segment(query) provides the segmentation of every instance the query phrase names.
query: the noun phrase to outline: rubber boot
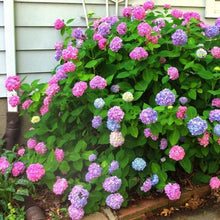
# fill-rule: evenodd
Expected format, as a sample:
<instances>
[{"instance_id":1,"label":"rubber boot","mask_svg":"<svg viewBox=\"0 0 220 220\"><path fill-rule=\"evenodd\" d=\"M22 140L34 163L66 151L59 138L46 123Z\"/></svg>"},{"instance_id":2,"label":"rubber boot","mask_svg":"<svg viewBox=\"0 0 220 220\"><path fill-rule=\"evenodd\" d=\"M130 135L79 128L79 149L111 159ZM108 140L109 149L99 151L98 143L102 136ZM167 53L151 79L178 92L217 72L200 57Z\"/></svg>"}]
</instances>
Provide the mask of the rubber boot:
<instances>
[{"instance_id":1,"label":"rubber boot","mask_svg":"<svg viewBox=\"0 0 220 220\"><path fill-rule=\"evenodd\" d=\"M13 145L17 144L17 140L19 136L19 117L19 113L17 112L7 112L7 117L6 132L3 137L2 139L5 141L4 147L8 150L10 150L15 146Z\"/></svg>"}]
</instances>

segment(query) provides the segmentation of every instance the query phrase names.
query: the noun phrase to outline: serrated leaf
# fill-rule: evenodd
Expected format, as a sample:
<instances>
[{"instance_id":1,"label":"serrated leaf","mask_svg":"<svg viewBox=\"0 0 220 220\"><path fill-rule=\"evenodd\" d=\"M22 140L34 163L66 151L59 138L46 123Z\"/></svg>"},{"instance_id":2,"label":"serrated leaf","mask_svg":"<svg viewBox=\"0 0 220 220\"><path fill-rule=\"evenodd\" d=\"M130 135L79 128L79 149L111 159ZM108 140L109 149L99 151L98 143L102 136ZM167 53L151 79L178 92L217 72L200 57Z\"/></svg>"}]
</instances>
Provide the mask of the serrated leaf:
<instances>
[{"instance_id":1,"label":"serrated leaf","mask_svg":"<svg viewBox=\"0 0 220 220\"><path fill-rule=\"evenodd\" d=\"M69 171L70 169L70 167L67 161L63 160L60 164L59 168L61 172L65 172L65 173Z\"/></svg>"},{"instance_id":2,"label":"serrated leaf","mask_svg":"<svg viewBox=\"0 0 220 220\"><path fill-rule=\"evenodd\" d=\"M176 144L178 142L180 135L178 129L173 129L175 130L171 131L171 133L168 138L169 141L172 146Z\"/></svg>"},{"instance_id":3,"label":"serrated leaf","mask_svg":"<svg viewBox=\"0 0 220 220\"><path fill-rule=\"evenodd\" d=\"M194 106L189 106L187 109L187 110L186 114L188 119L191 119L196 117L197 116L197 112L196 108L192 107Z\"/></svg>"},{"instance_id":4,"label":"serrated leaf","mask_svg":"<svg viewBox=\"0 0 220 220\"><path fill-rule=\"evenodd\" d=\"M132 126L128 128L128 132L134 137L137 138L138 134L138 128L134 126Z\"/></svg>"},{"instance_id":5,"label":"serrated leaf","mask_svg":"<svg viewBox=\"0 0 220 220\"><path fill-rule=\"evenodd\" d=\"M32 100L37 102L38 101L39 101L41 96L40 92L37 91L33 93L35 94L32 95Z\"/></svg>"},{"instance_id":6,"label":"serrated leaf","mask_svg":"<svg viewBox=\"0 0 220 220\"><path fill-rule=\"evenodd\" d=\"M80 154L76 152L72 152L71 155L68 156L68 160L71 161L76 161L80 159L81 159L81 158ZM87 157L87 159L88 159L88 158Z\"/></svg>"},{"instance_id":7,"label":"serrated leaf","mask_svg":"<svg viewBox=\"0 0 220 220\"><path fill-rule=\"evenodd\" d=\"M191 160L187 157L186 156L181 160L179 162L180 164L187 173L191 173L192 171L192 164Z\"/></svg>"},{"instance_id":8,"label":"serrated leaf","mask_svg":"<svg viewBox=\"0 0 220 220\"><path fill-rule=\"evenodd\" d=\"M219 167L219 163L216 161L210 161L208 165L208 172L209 174L216 173L218 171Z\"/></svg>"},{"instance_id":9,"label":"serrated leaf","mask_svg":"<svg viewBox=\"0 0 220 220\"><path fill-rule=\"evenodd\" d=\"M73 162L73 167L78 171L82 171L83 165L83 161L82 160L78 160L78 161Z\"/></svg>"}]
</instances>

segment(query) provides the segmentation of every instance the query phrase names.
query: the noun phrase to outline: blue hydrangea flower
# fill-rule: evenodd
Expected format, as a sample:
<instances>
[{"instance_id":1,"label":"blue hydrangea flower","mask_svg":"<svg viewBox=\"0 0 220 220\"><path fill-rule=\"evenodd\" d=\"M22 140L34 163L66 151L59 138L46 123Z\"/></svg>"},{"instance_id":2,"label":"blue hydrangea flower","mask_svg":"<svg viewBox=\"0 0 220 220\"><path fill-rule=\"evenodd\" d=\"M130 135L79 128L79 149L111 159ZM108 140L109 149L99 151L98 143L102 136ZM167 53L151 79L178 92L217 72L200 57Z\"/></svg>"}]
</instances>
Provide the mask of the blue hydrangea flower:
<instances>
[{"instance_id":1,"label":"blue hydrangea flower","mask_svg":"<svg viewBox=\"0 0 220 220\"><path fill-rule=\"evenodd\" d=\"M157 174L153 174L151 180L151 184L152 186L158 184L159 182L159 178Z\"/></svg>"},{"instance_id":2,"label":"blue hydrangea flower","mask_svg":"<svg viewBox=\"0 0 220 220\"><path fill-rule=\"evenodd\" d=\"M219 28L217 26L214 26L206 28L205 33L206 37L211 38L212 38L218 35L219 33Z\"/></svg>"},{"instance_id":3,"label":"blue hydrangea flower","mask_svg":"<svg viewBox=\"0 0 220 220\"><path fill-rule=\"evenodd\" d=\"M206 121L197 116L197 117L192 119L188 122L187 126L189 130L192 135L200 135L202 134L206 131L208 126Z\"/></svg>"},{"instance_id":4,"label":"blue hydrangea flower","mask_svg":"<svg viewBox=\"0 0 220 220\"><path fill-rule=\"evenodd\" d=\"M99 98L95 99L94 103L94 107L98 109L100 109L104 107L105 103L103 99L102 98Z\"/></svg>"},{"instance_id":5,"label":"blue hydrangea flower","mask_svg":"<svg viewBox=\"0 0 220 220\"><path fill-rule=\"evenodd\" d=\"M157 121L158 117L157 111L156 111L151 108L149 108L142 110L142 111L139 116L140 120L141 118L142 123L147 124L155 123Z\"/></svg>"},{"instance_id":6,"label":"blue hydrangea flower","mask_svg":"<svg viewBox=\"0 0 220 220\"><path fill-rule=\"evenodd\" d=\"M63 65L59 65L56 69L56 72L61 69L62 69Z\"/></svg>"},{"instance_id":7,"label":"blue hydrangea flower","mask_svg":"<svg viewBox=\"0 0 220 220\"><path fill-rule=\"evenodd\" d=\"M146 166L147 165L145 160L141 158L136 158L132 163L132 168L135 170L140 171L144 170L144 169Z\"/></svg>"},{"instance_id":8,"label":"blue hydrangea flower","mask_svg":"<svg viewBox=\"0 0 220 220\"><path fill-rule=\"evenodd\" d=\"M218 136L220 136L220 124L216 124L214 128L214 133Z\"/></svg>"},{"instance_id":9,"label":"blue hydrangea flower","mask_svg":"<svg viewBox=\"0 0 220 220\"><path fill-rule=\"evenodd\" d=\"M121 128L120 123L110 119L108 119L107 122L107 128L111 131L117 131Z\"/></svg>"},{"instance_id":10,"label":"blue hydrangea flower","mask_svg":"<svg viewBox=\"0 0 220 220\"><path fill-rule=\"evenodd\" d=\"M169 106L173 105L173 104L175 101L175 97L174 93L170 90L166 88L167 89L164 89L157 94L155 100L158 105L163 106Z\"/></svg>"},{"instance_id":11,"label":"blue hydrangea flower","mask_svg":"<svg viewBox=\"0 0 220 220\"><path fill-rule=\"evenodd\" d=\"M187 43L188 39L187 35L183 30L179 29L177 30L176 30L174 34L171 35L172 41L175 46L182 46Z\"/></svg>"}]
</instances>

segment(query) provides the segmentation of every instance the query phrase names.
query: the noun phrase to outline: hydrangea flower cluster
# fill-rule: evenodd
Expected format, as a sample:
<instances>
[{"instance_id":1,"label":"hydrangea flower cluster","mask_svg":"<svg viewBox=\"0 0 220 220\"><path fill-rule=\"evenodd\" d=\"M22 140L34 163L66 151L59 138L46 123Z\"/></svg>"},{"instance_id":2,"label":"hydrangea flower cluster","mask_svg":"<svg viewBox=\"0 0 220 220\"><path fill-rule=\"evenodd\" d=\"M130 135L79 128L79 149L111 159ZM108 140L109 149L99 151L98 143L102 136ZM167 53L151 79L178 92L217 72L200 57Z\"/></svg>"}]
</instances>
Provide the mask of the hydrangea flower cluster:
<instances>
[{"instance_id":1,"label":"hydrangea flower cluster","mask_svg":"<svg viewBox=\"0 0 220 220\"><path fill-rule=\"evenodd\" d=\"M109 166L108 168L109 174L113 175L112 174L113 172L119 168L119 164L118 161L113 160Z\"/></svg>"},{"instance_id":2,"label":"hydrangea flower cluster","mask_svg":"<svg viewBox=\"0 0 220 220\"><path fill-rule=\"evenodd\" d=\"M210 180L209 184L212 190L213 189L218 189L220 186L220 179L217 177L212 177Z\"/></svg>"},{"instance_id":3,"label":"hydrangea flower cluster","mask_svg":"<svg viewBox=\"0 0 220 220\"><path fill-rule=\"evenodd\" d=\"M137 26L137 28L138 32L140 36L142 36L149 37L151 33L152 29L150 25L147 23L143 22L141 23Z\"/></svg>"},{"instance_id":4,"label":"hydrangea flower cluster","mask_svg":"<svg viewBox=\"0 0 220 220\"><path fill-rule=\"evenodd\" d=\"M175 80L179 78L179 73L177 68L175 67L169 67L168 70L168 74L171 80Z\"/></svg>"},{"instance_id":5,"label":"hydrangea flower cluster","mask_svg":"<svg viewBox=\"0 0 220 220\"><path fill-rule=\"evenodd\" d=\"M184 150L181 146L175 145L170 149L169 153L169 157L174 160L177 161L181 160L183 159L185 155L185 151Z\"/></svg>"},{"instance_id":6,"label":"hydrangea flower cluster","mask_svg":"<svg viewBox=\"0 0 220 220\"><path fill-rule=\"evenodd\" d=\"M63 20L59 19L57 19L54 24L55 29L57 30L61 30L65 24Z\"/></svg>"},{"instance_id":7,"label":"hydrangea flower cluster","mask_svg":"<svg viewBox=\"0 0 220 220\"><path fill-rule=\"evenodd\" d=\"M100 109L104 107L105 103L105 102L102 98L99 98L95 99L94 103L94 107L98 109Z\"/></svg>"},{"instance_id":8,"label":"hydrangea flower cluster","mask_svg":"<svg viewBox=\"0 0 220 220\"><path fill-rule=\"evenodd\" d=\"M115 52L118 52L119 50L122 46L122 39L119 37L114 37L110 43L110 49Z\"/></svg>"},{"instance_id":9,"label":"hydrangea flower cluster","mask_svg":"<svg viewBox=\"0 0 220 220\"><path fill-rule=\"evenodd\" d=\"M2 175L4 175L4 174L6 170L10 165L9 161L4 157L1 157L0 160L0 170Z\"/></svg>"},{"instance_id":10,"label":"hydrangea flower cluster","mask_svg":"<svg viewBox=\"0 0 220 220\"><path fill-rule=\"evenodd\" d=\"M182 46L186 44L188 40L187 34L183 31L183 30L180 29L176 30L174 34L171 35L172 41L175 46Z\"/></svg>"},{"instance_id":11,"label":"hydrangea flower cluster","mask_svg":"<svg viewBox=\"0 0 220 220\"><path fill-rule=\"evenodd\" d=\"M164 89L157 94L155 100L158 105L163 106L172 106L175 101L175 97L174 93L170 90L166 88L167 89Z\"/></svg>"},{"instance_id":12,"label":"hydrangea flower cluster","mask_svg":"<svg viewBox=\"0 0 220 220\"><path fill-rule=\"evenodd\" d=\"M184 105L188 102L188 98L186 97L180 97L179 100L182 105Z\"/></svg>"},{"instance_id":13,"label":"hydrangea flower cluster","mask_svg":"<svg viewBox=\"0 0 220 220\"><path fill-rule=\"evenodd\" d=\"M104 22L102 23L98 26L98 30L97 33L103 37L104 37L110 33L111 28L111 24L107 23L108 22Z\"/></svg>"},{"instance_id":14,"label":"hydrangea flower cluster","mask_svg":"<svg viewBox=\"0 0 220 220\"><path fill-rule=\"evenodd\" d=\"M206 131L205 130L203 137L202 138L198 138L199 144L202 146L206 147L209 143L209 138L210 136L208 132Z\"/></svg>"},{"instance_id":15,"label":"hydrangea flower cluster","mask_svg":"<svg viewBox=\"0 0 220 220\"><path fill-rule=\"evenodd\" d=\"M202 134L207 130L208 126L206 121L197 116L197 117L192 119L188 122L187 126L189 130L192 135L200 135Z\"/></svg>"},{"instance_id":16,"label":"hydrangea flower cluster","mask_svg":"<svg viewBox=\"0 0 220 220\"><path fill-rule=\"evenodd\" d=\"M66 179L64 178L57 177L57 181L54 183L53 188L53 192L57 195L62 195L67 188L68 187L68 183Z\"/></svg>"},{"instance_id":17,"label":"hydrangea flower cluster","mask_svg":"<svg viewBox=\"0 0 220 220\"><path fill-rule=\"evenodd\" d=\"M125 92L124 94L123 92L122 99L127 102L132 102L134 98L132 93L130 92Z\"/></svg>"},{"instance_id":18,"label":"hydrangea flower cluster","mask_svg":"<svg viewBox=\"0 0 220 220\"><path fill-rule=\"evenodd\" d=\"M68 61L70 59L77 59L78 53L78 49L75 47L70 46L68 47L62 51L62 56L65 61Z\"/></svg>"},{"instance_id":19,"label":"hydrangea flower cluster","mask_svg":"<svg viewBox=\"0 0 220 220\"><path fill-rule=\"evenodd\" d=\"M117 176L114 176L106 178L104 182L103 183L103 187L106 192L114 193L115 192L119 190L121 186L122 181Z\"/></svg>"},{"instance_id":20,"label":"hydrangea flower cluster","mask_svg":"<svg viewBox=\"0 0 220 220\"><path fill-rule=\"evenodd\" d=\"M113 131L112 133L111 131L110 138L110 144L114 147L118 147L122 145L123 145L125 140L121 132L117 131Z\"/></svg>"},{"instance_id":21,"label":"hydrangea flower cluster","mask_svg":"<svg viewBox=\"0 0 220 220\"><path fill-rule=\"evenodd\" d=\"M213 26L206 28L205 33L206 37L211 38L212 38L218 35L219 33L219 28L218 27L214 25L215 26Z\"/></svg>"},{"instance_id":22,"label":"hydrangea flower cluster","mask_svg":"<svg viewBox=\"0 0 220 220\"><path fill-rule=\"evenodd\" d=\"M124 113L120 107L119 106L115 106L111 108L110 108L108 112L108 118L117 122L121 122L124 117Z\"/></svg>"},{"instance_id":23,"label":"hydrangea flower cluster","mask_svg":"<svg viewBox=\"0 0 220 220\"><path fill-rule=\"evenodd\" d=\"M143 171L146 166L147 165L145 160L141 158L139 158L137 157L132 163L132 168L135 170L139 171Z\"/></svg>"},{"instance_id":24,"label":"hydrangea flower cluster","mask_svg":"<svg viewBox=\"0 0 220 220\"><path fill-rule=\"evenodd\" d=\"M29 165L29 166L26 171L27 177L29 180L35 182L39 180L45 175L45 171L42 164L36 163L38 164L33 164Z\"/></svg>"},{"instance_id":25,"label":"hydrangea flower cluster","mask_svg":"<svg viewBox=\"0 0 220 220\"><path fill-rule=\"evenodd\" d=\"M175 183L171 184L173 183L168 183L165 187L164 189L166 194L170 200L176 200L180 198L181 194L180 188L179 184Z\"/></svg>"},{"instance_id":26,"label":"hydrangea flower cluster","mask_svg":"<svg viewBox=\"0 0 220 220\"><path fill-rule=\"evenodd\" d=\"M67 62L62 65L62 70L66 73L70 72L74 72L76 68L76 65L70 61Z\"/></svg>"},{"instance_id":27,"label":"hydrangea flower cluster","mask_svg":"<svg viewBox=\"0 0 220 220\"><path fill-rule=\"evenodd\" d=\"M89 158L88 158L90 162L95 161L97 158L98 157L94 154L89 155Z\"/></svg>"},{"instance_id":28,"label":"hydrangea flower cluster","mask_svg":"<svg viewBox=\"0 0 220 220\"><path fill-rule=\"evenodd\" d=\"M212 106L214 106L220 108L220 98L214 98L212 101Z\"/></svg>"},{"instance_id":29,"label":"hydrangea flower cluster","mask_svg":"<svg viewBox=\"0 0 220 220\"><path fill-rule=\"evenodd\" d=\"M73 38L77 39L81 39L83 36L83 32L82 28L75 28L72 34Z\"/></svg>"},{"instance_id":30,"label":"hydrangea flower cluster","mask_svg":"<svg viewBox=\"0 0 220 220\"><path fill-rule=\"evenodd\" d=\"M151 185L153 186L159 183L159 178L157 174L153 174L151 178Z\"/></svg>"},{"instance_id":31,"label":"hydrangea flower cluster","mask_svg":"<svg viewBox=\"0 0 220 220\"><path fill-rule=\"evenodd\" d=\"M146 128L144 131L144 134L146 138L151 137L152 140L156 141L158 138L158 136L157 135L153 135L150 130L150 128Z\"/></svg>"},{"instance_id":32,"label":"hydrangea flower cluster","mask_svg":"<svg viewBox=\"0 0 220 220\"><path fill-rule=\"evenodd\" d=\"M182 119L180 120L184 120L184 118L186 118L187 107L185 106L180 106L179 105L178 110L176 114L177 118Z\"/></svg>"},{"instance_id":33,"label":"hydrangea flower cluster","mask_svg":"<svg viewBox=\"0 0 220 220\"><path fill-rule=\"evenodd\" d=\"M63 150L61 149L56 149L54 153L55 155L57 163L58 162L62 162L62 160L63 160L65 155Z\"/></svg>"},{"instance_id":34,"label":"hydrangea flower cluster","mask_svg":"<svg viewBox=\"0 0 220 220\"><path fill-rule=\"evenodd\" d=\"M102 117L100 116L94 116L94 117L92 121L92 127L96 129L101 126L102 122Z\"/></svg>"},{"instance_id":35,"label":"hydrangea flower cluster","mask_svg":"<svg viewBox=\"0 0 220 220\"><path fill-rule=\"evenodd\" d=\"M215 135L220 136L220 124L216 124L214 127L214 131L213 129L214 133L215 134L217 134Z\"/></svg>"},{"instance_id":36,"label":"hydrangea flower cluster","mask_svg":"<svg viewBox=\"0 0 220 220\"><path fill-rule=\"evenodd\" d=\"M160 142L160 148L161 150L165 150L167 147L168 145L167 140L168 139L162 138Z\"/></svg>"},{"instance_id":37,"label":"hydrangea flower cluster","mask_svg":"<svg viewBox=\"0 0 220 220\"><path fill-rule=\"evenodd\" d=\"M212 48L211 51L212 56L216 59L219 59L220 57L220 47L219 47L216 46Z\"/></svg>"},{"instance_id":38,"label":"hydrangea flower cluster","mask_svg":"<svg viewBox=\"0 0 220 220\"><path fill-rule=\"evenodd\" d=\"M93 89L97 89L95 88L99 89L103 89L107 86L107 82L103 77L99 76L94 76L92 80L91 80L89 84L92 90Z\"/></svg>"},{"instance_id":39,"label":"hydrangea flower cluster","mask_svg":"<svg viewBox=\"0 0 220 220\"><path fill-rule=\"evenodd\" d=\"M120 90L120 86L118 85L112 85L111 88L110 88L113 93L118 93Z\"/></svg>"},{"instance_id":40,"label":"hydrangea flower cluster","mask_svg":"<svg viewBox=\"0 0 220 220\"><path fill-rule=\"evenodd\" d=\"M119 122L109 119L107 121L107 128L111 131L119 131L119 130L121 127Z\"/></svg>"},{"instance_id":41,"label":"hydrangea flower cluster","mask_svg":"<svg viewBox=\"0 0 220 220\"><path fill-rule=\"evenodd\" d=\"M23 110L27 110L33 102L33 101L29 99L27 100L22 104L22 108Z\"/></svg>"},{"instance_id":42,"label":"hydrangea flower cluster","mask_svg":"<svg viewBox=\"0 0 220 220\"><path fill-rule=\"evenodd\" d=\"M177 9L174 9L171 11L171 15L176 18L177 18L177 19L182 17L183 16L183 12L182 11Z\"/></svg>"},{"instance_id":43,"label":"hydrangea flower cluster","mask_svg":"<svg viewBox=\"0 0 220 220\"><path fill-rule=\"evenodd\" d=\"M122 35L122 36L126 34L127 30L127 26L125 22L120 23L117 27L117 30L118 34Z\"/></svg>"},{"instance_id":44,"label":"hydrangea flower cluster","mask_svg":"<svg viewBox=\"0 0 220 220\"><path fill-rule=\"evenodd\" d=\"M29 139L28 139L27 143L27 147L30 149L34 149L37 144L37 141L35 139L31 138Z\"/></svg>"},{"instance_id":45,"label":"hydrangea flower cluster","mask_svg":"<svg viewBox=\"0 0 220 220\"><path fill-rule=\"evenodd\" d=\"M142 123L147 124L155 123L157 121L158 117L157 111L156 111L151 108L149 108L142 110L142 111L139 116L140 120L141 118Z\"/></svg>"},{"instance_id":46,"label":"hydrangea flower cluster","mask_svg":"<svg viewBox=\"0 0 220 220\"><path fill-rule=\"evenodd\" d=\"M89 166L88 171L88 172L85 177L86 181L89 182L93 179L98 177L101 176L102 168L97 163L93 163Z\"/></svg>"},{"instance_id":47,"label":"hydrangea flower cluster","mask_svg":"<svg viewBox=\"0 0 220 220\"><path fill-rule=\"evenodd\" d=\"M9 104L13 107L15 107L19 105L20 103L20 97L16 95L14 95L10 97L9 100Z\"/></svg>"},{"instance_id":48,"label":"hydrangea flower cluster","mask_svg":"<svg viewBox=\"0 0 220 220\"><path fill-rule=\"evenodd\" d=\"M210 110L209 119L211 122L217 121L220 122L220 109L216 109L211 111Z\"/></svg>"},{"instance_id":49,"label":"hydrangea flower cluster","mask_svg":"<svg viewBox=\"0 0 220 220\"><path fill-rule=\"evenodd\" d=\"M131 51L129 55L131 59L138 60L139 60L143 58L147 58L148 56L148 52L143 48L141 47L137 47L135 48Z\"/></svg>"},{"instance_id":50,"label":"hydrangea flower cluster","mask_svg":"<svg viewBox=\"0 0 220 220\"><path fill-rule=\"evenodd\" d=\"M73 95L77 97L77 98L83 95L85 91L88 87L86 82L80 81L81 82L76 82L72 90Z\"/></svg>"},{"instance_id":51,"label":"hydrangea flower cluster","mask_svg":"<svg viewBox=\"0 0 220 220\"><path fill-rule=\"evenodd\" d=\"M106 205L107 205L111 208L115 210L120 209L121 206L124 201L124 199L121 194L117 193L113 193L115 194L110 194L106 199Z\"/></svg>"},{"instance_id":52,"label":"hydrangea flower cluster","mask_svg":"<svg viewBox=\"0 0 220 220\"><path fill-rule=\"evenodd\" d=\"M46 144L45 146L44 142L40 142L36 144L38 145L35 146L35 151L40 154L45 154L47 151Z\"/></svg>"},{"instance_id":53,"label":"hydrangea flower cluster","mask_svg":"<svg viewBox=\"0 0 220 220\"><path fill-rule=\"evenodd\" d=\"M207 51L205 49L201 48L199 48L196 52L196 56L199 58L205 58L207 55Z\"/></svg>"},{"instance_id":54,"label":"hydrangea flower cluster","mask_svg":"<svg viewBox=\"0 0 220 220\"><path fill-rule=\"evenodd\" d=\"M145 18L146 14L145 9L143 7L139 6L135 8L134 9L132 12L133 18L137 20L143 20Z\"/></svg>"},{"instance_id":55,"label":"hydrangea flower cluster","mask_svg":"<svg viewBox=\"0 0 220 220\"><path fill-rule=\"evenodd\" d=\"M25 167L24 163L20 161L16 162L13 164L12 172L12 175L15 176L15 177L20 175L24 173Z\"/></svg>"},{"instance_id":56,"label":"hydrangea flower cluster","mask_svg":"<svg viewBox=\"0 0 220 220\"><path fill-rule=\"evenodd\" d=\"M9 91L18 90L20 88L21 84L21 80L19 76L10 76L6 79L5 84L5 88Z\"/></svg>"}]
</instances>

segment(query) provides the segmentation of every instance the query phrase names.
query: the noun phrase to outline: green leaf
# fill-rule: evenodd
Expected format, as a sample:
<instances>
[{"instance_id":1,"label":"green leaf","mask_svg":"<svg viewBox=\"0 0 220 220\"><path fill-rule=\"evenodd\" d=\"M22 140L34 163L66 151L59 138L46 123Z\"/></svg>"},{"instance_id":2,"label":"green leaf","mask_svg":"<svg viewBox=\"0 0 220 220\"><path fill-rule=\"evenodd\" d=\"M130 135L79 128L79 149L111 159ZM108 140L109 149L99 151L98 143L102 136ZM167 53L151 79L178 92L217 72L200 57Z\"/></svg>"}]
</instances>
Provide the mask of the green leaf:
<instances>
[{"instance_id":1,"label":"green leaf","mask_svg":"<svg viewBox=\"0 0 220 220\"><path fill-rule=\"evenodd\" d=\"M90 155L94 153L95 154L97 154L93 152L95 151L86 151L82 153L81 157L86 160L88 160Z\"/></svg>"},{"instance_id":2,"label":"green leaf","mask_svg":"<svg viewBox=\"0 0 220 220\"><path fill-rule=\"evenodd\" d=\"M71 161L76 161L80 159L81 159L81 158L80 154L74 151L75 152L70 153L72 154L68 156L68 160ZM88 159L88 158L87 157L87 159Z\"/></svg>"},{"instance_id":3,"label":"green leaf","mask_svg":"<svg viewBox=\"0 0 220 220\"><path fill-rule=\"evenodd\" d=\"M116 155L116 159L117 161L121 161L126 155L125 156L125 151L121 149Z\"/></svg>"},{"instance_id":4,"label":"green leaf","mask_svg":"<svg viewBox=\"0 0 220 220\"><path fill-rule=\"evenodd\" d=\"M205 69L203 65L196 63L198 64L194 64L192 67L193 70L198 73L199 72L201 71L205 71Z\"/></svg>"},{"instance_id":5,"label":"green leaf","mask_svg":"<svg viewBox=\"0 0 220 220\"><path fill-rule=\"evenodd\" d=\"M146 82L146 81L143 80L138 82L135 84L135 89L140 91L144 91L143 92L147 89L148 85Z\"/></svg>"},{"instance_id":6,"label":"green leaf","mask_svg":"<svg viewBox=\"0 0 220 220\"><path fill-rule=\"evenodd\" d=\"M31 86L34 90L36 88L40 80L41 79L38 79L34 80L31 84Z\"/></svg>"},{"instance_id":7,"label":"green leaf","mask_svg":"<svg viewBox=\"0 0 220 220\"><path fill-rule=\"evenodd\" d=\"M50 147L54 146L54 142L56 141L56 136L52 135L53 136L49 136L47 139L47 146Z\"/></svg>"},{"instance_id":8,"label":"green leaf","mask_svg":"<svg viewBox=\"0 0 220 220\"><path fill-rule=\"evenodd\" d=\"M197 72L197 73L201 78L209 80L209 79L213 79L214 77L212 73L212 72L204 70L202 71Z\"/></svg>"},{"instance_id":9,"label":"green leaf","mask_svg":"<svg viewBox=\"0 0 220 220\"><path fill-rule=\"evenodd\" d=\"M18 179L15 183L15 185L21 185L25 186L29 185L30 182L28 180L24 179Z\"/></svg>"},{"instance_id":10,"label":"green leaf","mask_svg":"<svg viewBox=\"0 0 220 220\"><path fill-rule=\"evenodd\" d=\"M47 171L53 172L58 168L59 164L56 160L55 157L54 151L52 150L49 154L44 165L44 169Z\"/></svg>"},{"instance_id":11,"label":"green leaf","mask_svg":"<svg viewBox=\"0 0 220 220\"><path fill-rule=\"evenodd\" d=\"M84 140L80 140L80 142L79 140L74 148L74 152L79 153L77 152L82 152L86 149L87 145L87 144Z\"/></svg>"},{"instance_id":12,"label":"green leaf","mask_svg":"<svg viewBox=\"0 0 220 220\"><path fill-rule=\"evenodd\" d=\"M192 62L188 62L184 67L184 71L185 70L192 67L194 65L194 61L190 61Z\"/></svg>"},{"instance_id":13,"label":"green leaf","mask_svg":"<svg viewBox=\"0 0 220 220\"><path fill-rule=\"evenodd\" d=\"M126 71L127 72L122 72L117 75L116 78L126 78L130 76L131 75L130 72Z\"/></svg>"},{"instance_id":14,"label":"green leaf","mask_svg":"<svg viewBox=\"0 0 220 220\"><path fill-rule=\"evenodd\" d=\"M109 134L107 131L106 133L102 134L98 141L98 144L109 144Z\"/></svg>"},{"instance_id":15,"label":"green leaf","mask_svg":"<svg viewBox=\"0 0 220 220\"><path fill-rule=\"evenodd\" d=\"M164 51L159 52L159 56L162 57L179 57L180 56L180 52L171 51L167 50L162 50Z\"/></svg>"},{"instance_id":16,"label":"green leaf","mask_svg":"<svg viewBox=\"0 0 220 220\"><path fill-rule=\"evenodd\" d=\"M32 100L35 101L39 101L41 96L41 95L39 91L38 91L34 92L34 93L32 97Z\"/></svg>"},{"instance_id":17,"label":"green leaf","mask_svg":"<svg viewBox=\"0 0 220 220\"><path fill-rule=\"evenodd\" d=\"M191 160L187 157L185 156L182 161L181 159L179 162L181 166L182 166L187 173L191 173L192 171L192 164Z\"/></svg>"},{"instance_id":18,"label":"green leaf","mask_svg":"<svg viewBox=\"0 0 220 220\"><path fill-rule=\"evenodd\" d=\"M96 66L97 62L97 60L92 60L88 62L85 66L85 68L91 68Z\"/></svg>"},{"instance_id":19,"label":"green leaf","mask_svg":"<svg viewBox=\"0 0 220 220\"><path fill-rule=\"evenodd\" d=\"M168 138L169 141L172 146L176 144L178 142L180 135L178 129L173 129L175 130L171 131L171 133Z\"/></svg>"},{"instance_id":20,"label":"green leaf","mask_svg":"<svg viewBox=\"0 0 220 220\"><path fill-rule=\"evenodd\" d=\"M188 119L191 119L196 117L197 116L197 112L196 108L192 107L194 106L189 106L187 109L187 110L186 114Z\"/></svg>"},{"instance_id":21,"label":"green leaf","mask_svg":"<svg viewBox=\"0 0 220 220\"><path fill-rule=\"evenodd\" d=\"M128 127L128 131L133 137L137 138L138 134L138 128L134 126L130 126L132 127Z\"/></svg>"},{"instance_id":22,"label":"green leaf","mask_svg":"<svg viewBox=\"0 0 220 220\"><path fill-rule=\"evenodd\" d=\"M12 197L16 200L24 202L24 200L23 196L19 195L15 195Z\"/></svg>"},{"instance_id":23,"label":"green leaf","mask_svg":"<svg viewBox=\"0 0 220 220\"><path fill-rule=\"evenodd\" d=\"M73 162L73 167L78 171L82 171L83 165L83 161L81 160L77 160L79 161Z\"/></svg>"},{"instance_id":24,"label":"green leaf","mask_svg":"<svg viewBox=\"0 0 220 220\"><path fill-rule=\"evenodd\" d=\"M153 174L157 174L161 172L161 168L160 168L159 164L158 164L154 162L152 162L151 167L152 172Z\"/></svg>"},{"instance_id":25,"label":"green leaf","mask_svg":"<svg viewBox=\"0 0 220 220\"><path fill-rule=\"evenodd\" d=\"M175 171L176 169L175 170L175 165L173 163L169 162L165 161L167 162L162 163L162 170L165 171Z\"/></svg>"},{"instance_id":26,"label":"green leaf","mask_svg":"<svg viewBox=\"0 0 220 220\"><path fill-rule=\"evenodd\" d=\"M188 97L194 100L196 100L197 94L197 93L196 89L190 89L187 94L188 94Z\"/></svg>"},{"instance_id":27,"label":"green leaf","mask_svg":"<svg viewBox=\"0 0 220 220\"><path fill-rule=\"evenodd\" d=\"M193 176L193 180L192 178L193 183L197 184L200 183L208 183L210 180L211 176L201 173L203 172L198 172Z\"/></svg>"},{"instance_id":28,"label":"green leaf","mask_svg":"<svg viewBox=\"0 0 220 220\"><path fill-rule=\"evenodd\" d=\"M201 148L201 151L204 156L207 156L209 152L209 148L208 147L205 147Z\"/></svg>"},{"instance_id":29,"label":"green leaf","mask_svg":"<svg viewBox=\"0 0 220 220\"><path fill-rule=\"evenodd\" d=\"M70 19L68 20L67 20L66 24L70 24L73 20L74 22L74 19Z\"/></svg>"},{"instance_id":30,"label":"green leaf","mask_svg":"<svg viewBox=\"0 0 220 220\"><path fill-rule=\"evenodd\" d=\"M65 172L65 173L69 171L70 169L70 167L67 161L63 160L60 164L59 168L61 172Z\"/></svg>"},{"instance_id":31,"label":"green leaf","mask_svg":"<svg viewBox=\"0 0 220 220\"><path fill-rule=\"evenodd\" d=\"M216 173L218 171L219 167L219 165L217 161L210 161L208 165L208 172L209 174Z\"/></svg>"},{"instance_id":32,"label":"green leaf","mask_svg":"<svg viewBox=\"0 0 220 220\"><path fill-rule=\"evenodd\" d=\"M29 193L27 189L23 189L21 190L17 190L16 194L18 195L29 196Z\"/></svg>"},{"instance_id":33,"label":"green leaf","mask_svg":"<svg viewBox=\"0 0 220 220\"><path fill-rule=\"evenodd\" d=\"M141 97L143 94L143 92L135 92L134 95L134 101L137 101L140 97L141 99Z\"/></svg>"},{"instance_id":34,"label":"green leaf","mask_svg":"<svg viewBox=\"0 0 220 220\"><path fill-rule=\"evenodd\" d=\"M29 84L25 83L21 84L21 88L20 86L21 90L22 90L26 92L30 92L31 90L31 86Z\"/></svg>"}]
</instances>

